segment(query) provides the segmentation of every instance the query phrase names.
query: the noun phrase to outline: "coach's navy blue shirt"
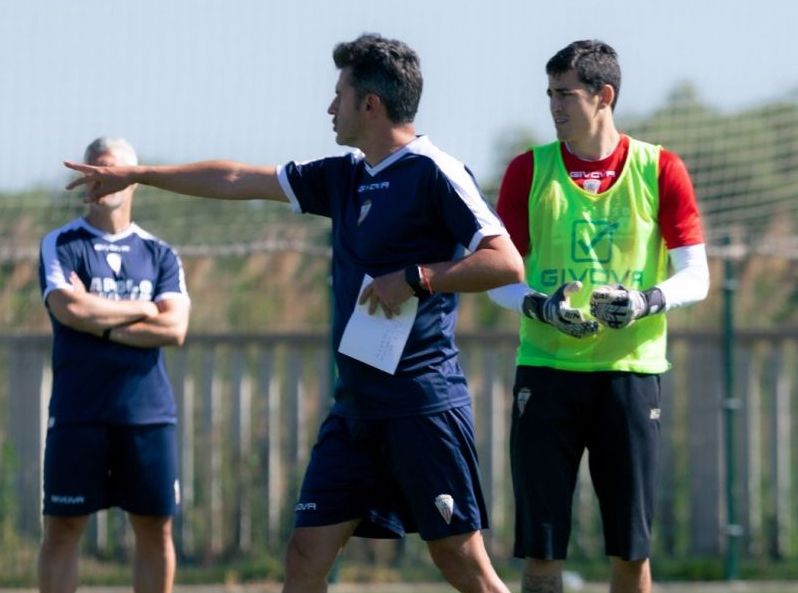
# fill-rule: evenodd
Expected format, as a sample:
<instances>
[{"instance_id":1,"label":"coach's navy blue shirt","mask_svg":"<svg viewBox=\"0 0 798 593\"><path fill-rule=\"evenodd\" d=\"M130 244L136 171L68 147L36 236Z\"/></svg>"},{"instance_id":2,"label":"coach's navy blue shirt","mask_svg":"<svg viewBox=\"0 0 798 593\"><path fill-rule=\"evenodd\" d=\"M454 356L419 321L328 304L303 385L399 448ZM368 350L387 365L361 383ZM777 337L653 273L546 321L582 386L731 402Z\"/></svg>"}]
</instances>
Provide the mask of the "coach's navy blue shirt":
<instances>
[{"instance_id":1,"label":"coach's navy blue shirt","mask_svg":"<svg viewBox=\"0 0 798 593\"><path fill-rule=\"evenodd\" d=\"M338 352L343 331L354 310L365 273L374 278L412 265L454 260L463 257L465 248L474 251L484 238L507 233L483 198L472 176L464 165L437 148L422 135L378 164L368 165L360 152L303 163L291 162L279 169L279 181L295 210L332 218L333 265L332 272L334 298L333 338L339 375L333 411L350 417L377 418L433 413L464 405L470 400L454 340L457 294L437 293L420 298L416 319L394 376Z\"/></svg>"},{"instance_id":2,"label":"coach's navy blue shirt","mask_svg":"<svg viewBox=\"0 0 798 593\"><path fill-rule=\"evenodd\" d=\"M174 423L176 419L175 403L160 348L137 348L103 340L91 334L66 327L50 314L53 330L53 384L49 407L50 423L101 422L130 424ZM39 271L43 300L55 289L73 289L68 277L74 270L90 293L109 299L158 301L170 298L188 298L181 262L170 246L133 224L125 231L115 235L107 234L80 218L47 234L42 241Z\"/></svg>"}]
</instances>

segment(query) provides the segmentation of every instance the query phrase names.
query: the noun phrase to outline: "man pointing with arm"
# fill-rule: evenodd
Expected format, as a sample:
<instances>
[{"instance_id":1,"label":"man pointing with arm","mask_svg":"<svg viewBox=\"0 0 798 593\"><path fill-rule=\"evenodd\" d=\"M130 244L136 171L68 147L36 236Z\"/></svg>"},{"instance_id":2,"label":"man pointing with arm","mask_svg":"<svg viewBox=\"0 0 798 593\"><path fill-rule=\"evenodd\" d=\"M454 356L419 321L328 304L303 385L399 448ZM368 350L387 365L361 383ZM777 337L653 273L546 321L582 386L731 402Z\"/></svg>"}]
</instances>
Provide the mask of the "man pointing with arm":
<instances>
[{"instance_id":1,"label":"man pointing with arm","mask_svg":"<svg viewBox=\"0 0 798 593\"><path fill-rule=\"evenodd\" d=\"M284 592L326 592L326 580L335 557L351 536L400 538L407 532L419 532L445 579L461 592L507 592L487 557L481 531L488 523L479 480L470 398L454 341L457 292L480 291L523 280L523 263L502 224L486 205L468 168L415 132L413 122L423 86L417 54L404 43L372 34L336 46L332 57L340 72L330 109L337 143L358 149L351 154L277 167L254 167L226 161L210 161L181 166L96 168L67 164L83 174L70 187L86 186L91 200L136 182L186 194L230 200L265 199L288 202L295 211L332 218L334 311L332 332L339 374L332 411L321 426L296 506L295 526L287 549ZM417 313L396 370L392 375L337 351L344 329L358 303L368 305L369 312L391 317L411 298L418 299ZM360 292L366 276L373 278Z\"/></svg>"}]
</instances>

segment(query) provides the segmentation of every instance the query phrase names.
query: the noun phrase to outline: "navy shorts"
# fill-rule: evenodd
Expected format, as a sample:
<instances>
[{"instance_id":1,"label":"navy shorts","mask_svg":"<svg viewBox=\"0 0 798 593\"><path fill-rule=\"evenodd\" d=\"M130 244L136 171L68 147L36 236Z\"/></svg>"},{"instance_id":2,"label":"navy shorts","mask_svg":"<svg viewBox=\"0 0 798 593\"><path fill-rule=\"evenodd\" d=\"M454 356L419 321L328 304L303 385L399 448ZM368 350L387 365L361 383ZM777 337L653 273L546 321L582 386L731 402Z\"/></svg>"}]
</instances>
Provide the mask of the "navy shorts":
<instances>
[{"instance_id":1,"label":"navy shorts","mask_svg":"<svg viewBox=\"0 0 798 593\"><path fill-rule=\"evenodd\" d=\"M44 459L44 515L77 516L90 514L102 509L117 506L130 513L151 516L172 516L180 499L177 468L176 428L174 424L143 425L63 424L48 428Z\"/></svg>"},{"instance_id":2,"label":"navy shorts","mask_svg":"<svg viewBox=\"0 0 798 593\"><path fill-rule=\"evenodd\" d=\"M522 367L517 368L511 431L511 464L516 506L514 554L520 558L565 559L571 530L572 502L580 461L585 450L589 453L589 470L599 503L603 526L606 554L629 560L639 560L649 557L657 471L660 428L660 375L623 372L572 372L543 367Z\"/></svg>"},{"instance_id":3,"label":"navy shorts","mask_svg":"<svg viewBox=\"0 0 798 593\"><path fill-rule=\"evenodd\" d=\"M322 425L308 465L296 510L296 527L329 525L361 518L354 535L375 538L396 538L415 531L426 541L480 530L488 526L486 507L480 485L472 418L470 405L431 415L372 420L356 420L336 415L329 415Z\"/></svg>"}]
</instances>

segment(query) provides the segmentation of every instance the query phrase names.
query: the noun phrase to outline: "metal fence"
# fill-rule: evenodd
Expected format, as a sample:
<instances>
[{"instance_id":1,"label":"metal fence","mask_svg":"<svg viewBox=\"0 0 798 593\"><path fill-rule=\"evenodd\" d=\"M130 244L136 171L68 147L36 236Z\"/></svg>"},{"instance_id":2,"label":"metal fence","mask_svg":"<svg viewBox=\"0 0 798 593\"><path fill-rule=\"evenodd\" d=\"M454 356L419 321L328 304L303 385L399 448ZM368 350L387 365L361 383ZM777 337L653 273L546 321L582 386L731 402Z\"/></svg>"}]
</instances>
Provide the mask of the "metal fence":
<instances>
[{"instance_id":1,"label":"metal fence","mask_svg":"<svg viewBox=\"0 0 798 593\"><path fill-rule=\"evenodd\" d=\"M280 553L291 526L295 496L319 423L329 405L331 367L328 337L322 334L246 335L192 335L184 348L169 351L168 364L178 403L182 502L175 526L175 539L180 557L208 563L261 551ZM725 450L723 446L723 349L719 333L671 333L669 356L675 368L663 377L663 451L654 547L658 557L721 556L727 541ZM798 395L795 370L798 365L798 329L737 334L734 345L735 394L740 403L735 422L738 458L734 464L740 479L732 494L738 502L744 558L798 559L796 472L791 472L798 450L798 428L792 409ZM0 336L0 451L4 451L0 473L0 492L10 493L17 532L34 543L40 536L41 463L51 376L49 336ZM472 389L482 475L492 521L488 542L494 554L509 556L512 538L512 497L507 450L516 335L475 333L459 335L458 342ZM584 464L575 500L573 556L598 557L604 555L598 513ZM122 554L130 545L130 534L120 511L107 511L93 518L86 540L87 551L105 555Z\"/></svg>"}]
</instances>

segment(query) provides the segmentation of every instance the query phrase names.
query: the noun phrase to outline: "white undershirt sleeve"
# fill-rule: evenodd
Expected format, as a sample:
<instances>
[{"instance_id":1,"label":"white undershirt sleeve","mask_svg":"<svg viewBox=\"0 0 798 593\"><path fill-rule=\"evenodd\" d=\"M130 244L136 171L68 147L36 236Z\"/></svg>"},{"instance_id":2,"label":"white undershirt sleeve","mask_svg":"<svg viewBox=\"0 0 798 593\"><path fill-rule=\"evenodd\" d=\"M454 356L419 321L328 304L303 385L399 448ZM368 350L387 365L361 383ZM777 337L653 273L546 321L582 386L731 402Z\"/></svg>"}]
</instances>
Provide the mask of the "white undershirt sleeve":
<instances>
[{"instance_id":1,"label":"white undershirt sleeve","mask_svg":"<svg viewBox=\"0 0 798 593\"><path fill-rule=\"evenodd\" d=\"M522 306L524 298L531 290L527 284L523 283L515 283L502 286L489 290L488 295L493 302L500 306L515 312L522 314L523 312Z\"/></svg>"},{"instance_id":2,"label":"white undershirt sleeve","mask_svg":"<svg viewBox=\"0 0 798 593\"><path fill-rule=\"evenodd\" d=\"M706 298L709 288L709 272L705 244L697 244L689 246L672 249L668 251L671 266L674 272L669 278L656 285L661 291L664 297L666 311L701 301Z\"/></svg>"},{"instance_id":3,"label":"white undershirt sleeve","mask_svg":"<svg viewBox=\"0 0 798 593\"><path fill-rule=\"evenodd\" d=\"M685 247L676 248L669 251L670 264L674 272L669 278L656 285L661 291L665 300L665 311L684 306L700 301L706 298L709 288L709 272L705 244L698 244ZM498 305L509 310L522 314L522 306L524 298L531 290L526 283L517 283L502 286L489 290L488 295L491 300Z\"/></svg>"}]
</instances>

